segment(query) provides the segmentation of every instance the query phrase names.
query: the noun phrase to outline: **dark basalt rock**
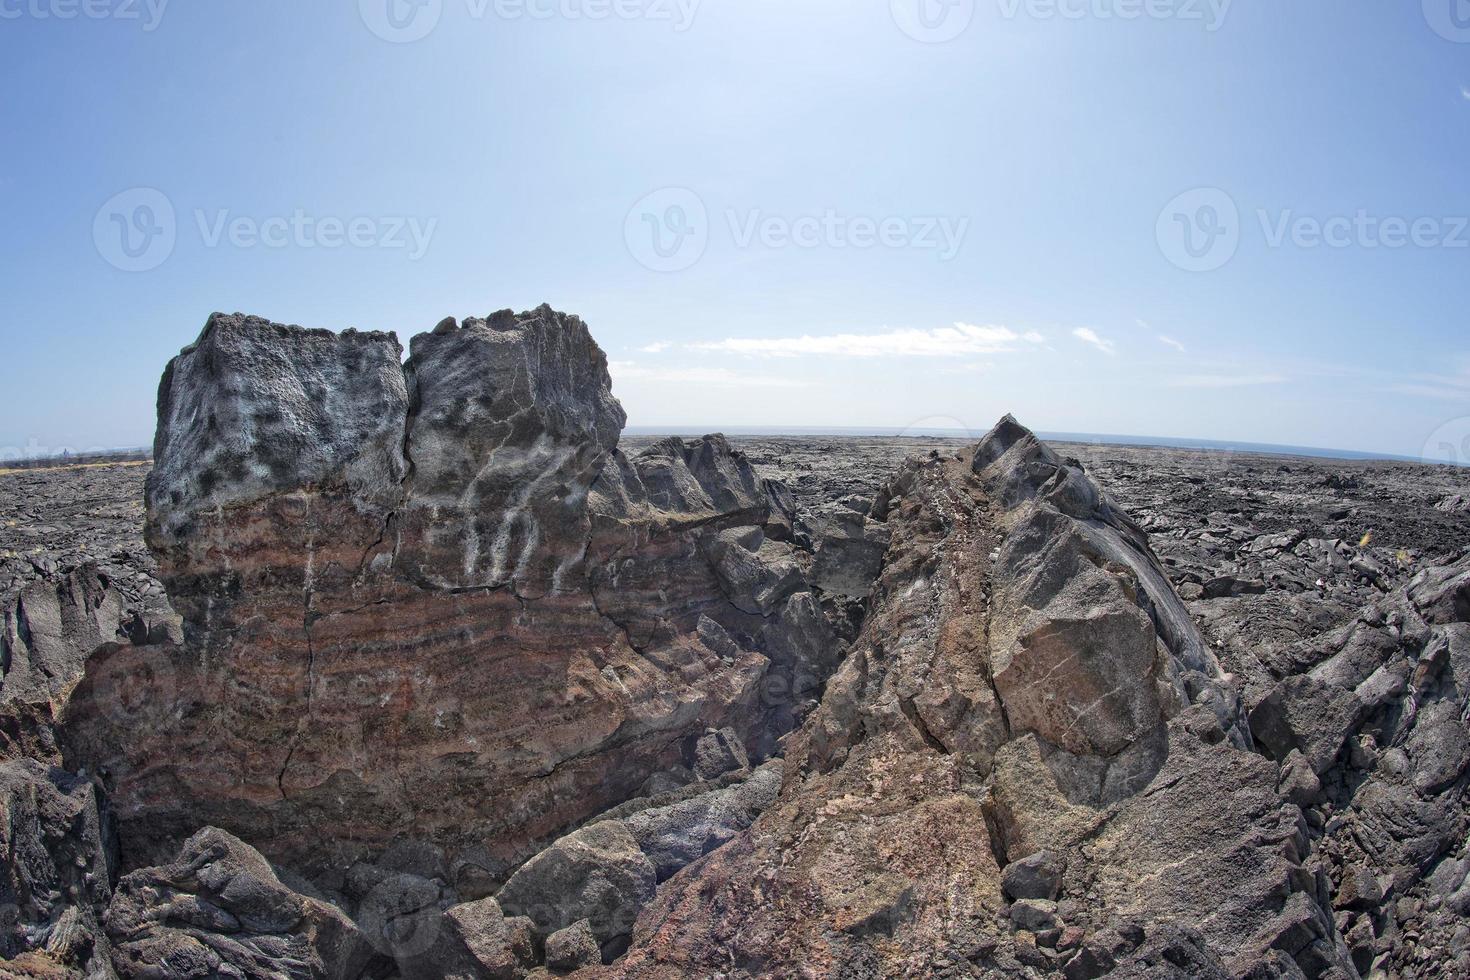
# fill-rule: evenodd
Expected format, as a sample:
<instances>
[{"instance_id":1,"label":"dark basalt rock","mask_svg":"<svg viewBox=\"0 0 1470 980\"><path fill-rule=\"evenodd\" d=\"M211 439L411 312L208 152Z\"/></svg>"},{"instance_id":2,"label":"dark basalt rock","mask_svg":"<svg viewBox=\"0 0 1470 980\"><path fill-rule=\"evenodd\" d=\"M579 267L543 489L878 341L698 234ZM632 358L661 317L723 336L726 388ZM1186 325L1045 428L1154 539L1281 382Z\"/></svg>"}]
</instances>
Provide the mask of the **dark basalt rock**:
<instances>
[{"instance_id":1,"label":"dark basalt rock","mask_svg":"<svg viewBox=\"0 0 1470 980\"><path fill-rule=\"evenodd\" d=\"M611 393L605 358L580 319L543 308L517 315L506 311L415 338L405 366L393 335L305 330L241 316L212 316L200 339L172 362L160 386L157 464L148 479L148 537L171 601L184 617L183 640L100 649L66 705L64 748L69 765L101 773L117 807L130 863L159 862L203 824L226 829L328 889L341 889L344 870L408 836L447 849L450 864L486 870L481 895L557 836L634 795L649 777L684 763L685 749L708 730L720 730L758 762L771 754L836 662L836 640L813 595L807 551L763 536L790 518L771 509L780 497L721 436L669 441L630 459L615 448L625 415ZM119 676L128 678L129 710L118 710Z\"/></svg>"}]
</instances>

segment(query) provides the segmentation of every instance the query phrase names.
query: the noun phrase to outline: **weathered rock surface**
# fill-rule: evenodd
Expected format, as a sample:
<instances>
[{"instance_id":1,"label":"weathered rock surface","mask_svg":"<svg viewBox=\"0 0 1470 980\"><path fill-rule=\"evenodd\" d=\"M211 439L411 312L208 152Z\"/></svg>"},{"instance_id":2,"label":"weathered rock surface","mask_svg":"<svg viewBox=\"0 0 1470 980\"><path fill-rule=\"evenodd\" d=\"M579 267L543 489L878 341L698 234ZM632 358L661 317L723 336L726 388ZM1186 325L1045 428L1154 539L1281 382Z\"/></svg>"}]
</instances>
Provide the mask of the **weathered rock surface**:
<instances>
[{"instance_id":1,"label":"weathered rock surface","mask_svg":"<svg viewBox=\"0 0 1470 980\"><path fill-rule=\"evenodd\" d=\"M1467 689L1466 481L1453 469L1076 445L1064 456L1007 419L977 448L934 440L761 438L748 459L722 438L624 440L599 353L578 321L545 310L444 324L415 343L406 369L391 335L335 334L218 317L165 383L147 553L137 541L139 467L0 474L12 493L0 500L0 755L88 765L82 776L6 762L11 908L2 901L7 976L145 975L160 949L174 973L434 977L633 975L1420 977L1470 974ZM236 840L207 876L241 882L219 896L174 859L176 845L212 819L278 858L273 868ZM293 928L236 929L228 918L258 900L309 911ZM141 867L112 895L109 796L121 818L123 867ZM171 624L160 582L168 585L186 625ZM888 474L921 443L931 459ZM322 940L345 923L357 933L346 945Z\"/></svg>"},{"instance_id":2,"label":"weathered rock surface","mask_svg":"<svg viewBox=\"0 0 1470 980\"><path fill-rule=\"evenodd\" d=\"M836 642L807 576L810 553L769 536L791 522L772 506L780 498L720 436L663 442L630 459L615 449L624 414L610 392L605 359L581 321L544 308L518 316L506 312L415 339L405 366L393 335L300 330L246 317L217 316L167 370L160 389L157 464L148 480L148 537L171 600L183 617L183 640L101 647L66 705L66 759L101 774L116 807L130 864L158 861L203 824L225 828L330 890L341 890L344 870L406 836L448 849L449 887L466 899L487 894L546 842L636 794L650 776L692 762L707 730L727 732L727 751L767 758L836 662ZM146 714L117 710L117 674Z\"/></svg>"},{"instance_id":3,"label":"weathered rock surface","mask_svg":"<svg viewBox=\"0 0 1470 980\"><path fill-rule=\"evenodd\" d=\"M372 946L347 916L329 904L299 895L283 884L261 854L223 831L208 827L189 839L173 863L132 872L121 878L106 917L107 933L112 942L113 962L121 975L162 979L225 976L269 980L304 977L350 980L363 975L375 956Z\"/></svg>"},{"instance_id":4,"label":"weathered rock surface","mask_svg":"<svg viewBox=\"0 0 1470 980\"><path fill-rule=\"evenodd\" d=\"M116 866L116 844L92 783L28 758L0 763L0 856L0 958L21 974L44 976L110 976L107 941L100 924L111 895Z\"/></svg>"},{"instance_id":5,"label":"weathered rock surface","mask_svg":"<svg viewBox=\"0 0 1470 980\"><path fill-rule=\"evenodd\" d=\"M1075 463L1063 460L1008 418L966 456L910 465L878 493L872 517L889 525L891 541L863 631L826 690L820 708L788 742L783 792L749 830L668 881L641 917L618 973L629 976L730 975L929 975L946 970L1094 977L1144 956L1174 963L1178 975L1236 975L1265 966L1280 951L1308 974L1354 969L1304 858L1301 812L1276 795L1276 766L1253 751L1242 707L1139 531ZM1124 934L1105 934L1121 915L1129 921ZM1043 853L1010 875L1003 868Z\"/></svg>"}]
</instances>

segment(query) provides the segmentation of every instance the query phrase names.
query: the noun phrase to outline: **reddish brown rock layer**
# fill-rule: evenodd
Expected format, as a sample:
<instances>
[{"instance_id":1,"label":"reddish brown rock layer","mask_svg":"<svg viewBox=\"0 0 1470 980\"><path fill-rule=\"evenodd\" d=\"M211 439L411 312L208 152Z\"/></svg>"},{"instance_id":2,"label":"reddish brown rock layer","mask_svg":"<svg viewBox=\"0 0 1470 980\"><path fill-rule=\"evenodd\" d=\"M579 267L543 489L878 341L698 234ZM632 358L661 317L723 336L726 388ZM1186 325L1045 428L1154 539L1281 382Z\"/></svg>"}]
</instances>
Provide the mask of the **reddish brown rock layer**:
<instances>
[{"instance_id":1,"label":"reddish brown rock layer","mask_svg":"<svg viewBox=\"0 0 1470 980\"><path fill-rule=\"evenodd\" d=\"M763 535L783 522L749 465L717 436L686 446L676 440L631 460L614 449L624 415L610 393L605 360L580 320L543 309L517 317L507 313L417 339L404 371L392 335L316 332L219 315L170 367L161 386L157 468L149 481L149 538L171 599L185 619L184 643L112 648L94 657L66 712L68 761L101 773L116 805L129 861L165 860L179 841L205 825L218 826L330 885L353 863L407 837L449 848L456 885L481 893L553 836L630 797L654 773L678 769L706 728L731 728L759 759L796 720L797 693L815 689L834 661L834 642L805 581L809 557ZM737 578L720 571L725 555L743 570ZM133 696L119 703L119 677Z\"/></svg>"}]
</instances>

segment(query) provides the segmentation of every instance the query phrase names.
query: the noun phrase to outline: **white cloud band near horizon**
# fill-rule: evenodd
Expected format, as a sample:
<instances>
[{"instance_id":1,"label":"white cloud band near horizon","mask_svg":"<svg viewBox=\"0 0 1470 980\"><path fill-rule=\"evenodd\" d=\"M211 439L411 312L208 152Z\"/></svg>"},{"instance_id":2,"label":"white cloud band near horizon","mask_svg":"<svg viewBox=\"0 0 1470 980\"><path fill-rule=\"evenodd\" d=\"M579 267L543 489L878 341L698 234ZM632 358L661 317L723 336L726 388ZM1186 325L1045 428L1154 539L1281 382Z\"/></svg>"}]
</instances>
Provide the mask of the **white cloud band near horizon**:
<instances>
[{"instance_id":1,"label":"white cloud band near horizon","mask_svg":"<svg viewBox=\"0 0 1470 980\"><path fill-rule=\"evenodd\" d=\"M902 329L867 334L851 333L764 338L728 338L718 341L684 345L689 349L767 357L795 357L815 355L861 357L935 357L1005 353L1021 349L1023 345L1038 345L1045 342L1045 337L1035 330L1021 331L998 325L981 326L957 322L953 326L928 330Z\"/></svg>"},{"instance_id":2,"label":"white cloud band near horizon","mask_svg":"<svg viewBox=\"0 0 1470 980\"><path fill-rule=\"evenodd\" d=\"M633 361L609 361L609 372L614 381L642 381L678 384L695 384L717 386L796 388L810 387L808 383L796 378L767 375L742 374L725 368L694 367L688 366L648 367Z\"/></svg>"},{"instance_id":3,"label":"white cloud band near horizon","mask_svg":"<svg viewBox=\"0 0 1470 980\"><path fill-rule=\"evenodd\" d=\"M1232 388L1286 383L1290 378L1277 374L1253 374L1231 375L1196 374L1176 376L1166 380L1167 387L1182 388Z\"/></svg>"}]
</instances>

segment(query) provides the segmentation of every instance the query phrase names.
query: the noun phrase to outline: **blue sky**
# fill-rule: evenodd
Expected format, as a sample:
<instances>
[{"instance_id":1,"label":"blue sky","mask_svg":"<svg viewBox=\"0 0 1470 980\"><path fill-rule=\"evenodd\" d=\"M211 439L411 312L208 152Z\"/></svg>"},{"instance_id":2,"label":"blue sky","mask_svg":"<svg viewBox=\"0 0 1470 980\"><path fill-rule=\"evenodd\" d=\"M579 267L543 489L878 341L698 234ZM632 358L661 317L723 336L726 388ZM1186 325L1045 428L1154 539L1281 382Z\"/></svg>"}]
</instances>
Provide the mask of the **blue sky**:
<instances>
[{"instance_id":1,"label":"blue sky","mask_svg":"<svg viewBox=\"0 0 1470 980\"><path fill-rule=\"evenodd\" d=\"M166 359L194 338L211 310L243 311L310 326L395 329L404 340L441 319L548 303L586 318L614 365L615 388L635 426L987 426L1006 410L1038 429L1246 440L1419 455L1427 444L1470 454L1470 179L1470 1L1349 4L1325 0L378 0L174 3L150 0L0 0L0 59L6 152L1 156L0 321L6 368L0 403L0 444L8 451L146 444L151 438L156 381Z\"/></svg>"}]
</instances>

